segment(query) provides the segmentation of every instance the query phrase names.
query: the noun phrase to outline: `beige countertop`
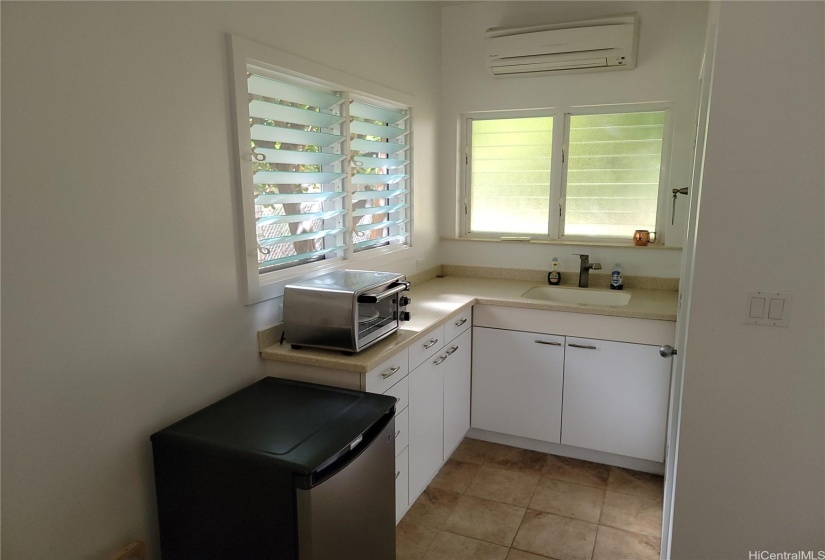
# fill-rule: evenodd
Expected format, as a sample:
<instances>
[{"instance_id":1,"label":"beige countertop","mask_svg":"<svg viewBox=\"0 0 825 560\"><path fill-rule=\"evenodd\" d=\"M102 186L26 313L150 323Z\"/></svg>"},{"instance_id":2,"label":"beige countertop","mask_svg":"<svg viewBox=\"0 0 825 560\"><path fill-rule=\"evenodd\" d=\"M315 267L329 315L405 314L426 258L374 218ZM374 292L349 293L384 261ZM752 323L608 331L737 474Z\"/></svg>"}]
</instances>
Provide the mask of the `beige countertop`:
<instances>
[{"instance_id":1,"label":"beige countertop","mask_svg":"<svg viewBox=\"0 0 825 560\"><path fill-rule=\"evenodd\" d=\"M409 296L413 301L407 308L411 313L411 320L403 324L397 333L359 353L349 356L339 352L306 348L294 350L287 344L270 343L261 346L261 356L265 359L350 371L367 372L410 345L432 327L469 306L476 304L492 305L665 321L676 321L678 292L673 290L637 289L625 289L631 296L630 302L624 306L613 307L591 304L587 305L524 299L520 296L530 288L540 284L531 280L513 280L452 276L431 279L412 287ZM281 335L263 331L259 335L260 340L277 340ZM599 291L599 288L586 288L591 291Z\"/></svg>"}]
</instances>

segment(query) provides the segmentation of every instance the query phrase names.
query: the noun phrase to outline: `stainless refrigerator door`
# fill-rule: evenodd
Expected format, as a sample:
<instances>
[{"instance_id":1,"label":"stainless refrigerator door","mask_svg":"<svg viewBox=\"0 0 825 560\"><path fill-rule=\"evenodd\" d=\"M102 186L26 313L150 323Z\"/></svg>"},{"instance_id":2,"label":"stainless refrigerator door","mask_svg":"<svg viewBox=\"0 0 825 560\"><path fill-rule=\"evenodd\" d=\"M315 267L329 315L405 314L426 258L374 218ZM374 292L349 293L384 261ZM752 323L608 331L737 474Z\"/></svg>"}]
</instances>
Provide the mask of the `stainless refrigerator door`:
<instances>
[{"instance_id":1,"label":"stainless refrigerator door","mask_svg":"<svg viewBox=\"0 0 825 560\"><path fill-rule=\"evenodd\" d=\"M395 560L395 444L394 439L395 425L394 418L361 454L339 472L310 490L297 489L299 560Z\"/></svg>"}]
</instances>

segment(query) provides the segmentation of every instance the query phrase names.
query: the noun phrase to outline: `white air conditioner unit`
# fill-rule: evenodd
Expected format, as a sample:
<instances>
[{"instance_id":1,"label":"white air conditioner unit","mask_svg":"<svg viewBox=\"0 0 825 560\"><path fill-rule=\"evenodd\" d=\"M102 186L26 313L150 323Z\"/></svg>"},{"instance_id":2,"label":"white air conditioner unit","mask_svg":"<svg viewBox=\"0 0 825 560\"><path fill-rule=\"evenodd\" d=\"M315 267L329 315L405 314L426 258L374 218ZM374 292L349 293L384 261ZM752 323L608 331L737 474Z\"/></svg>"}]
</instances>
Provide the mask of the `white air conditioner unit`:
<instances>
[{"instance_id":1,"label":"white air conditioner unit","mask_svg":"<svg viewBox=\"0 0 825 560\"><path fill-rule=\"evenodd\" d=\"M494 28L488 29L485 34L485 46L488 70L493 77L531 76L549 74L631 69L635 67L638 41L639 15L634 13L584 21L528 27Z\"/></svg>"}]
</instances>

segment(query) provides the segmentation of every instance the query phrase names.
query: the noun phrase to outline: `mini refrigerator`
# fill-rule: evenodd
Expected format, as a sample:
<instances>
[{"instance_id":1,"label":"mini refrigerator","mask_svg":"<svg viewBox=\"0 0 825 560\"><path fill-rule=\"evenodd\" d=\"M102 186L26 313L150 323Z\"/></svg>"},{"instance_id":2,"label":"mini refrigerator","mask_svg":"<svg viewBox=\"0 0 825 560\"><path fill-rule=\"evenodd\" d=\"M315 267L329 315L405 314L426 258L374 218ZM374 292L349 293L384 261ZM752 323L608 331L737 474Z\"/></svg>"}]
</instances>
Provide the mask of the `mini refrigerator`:
<instances>
[{"instance_id":1,"label":"mini refrigerator","mask_svg":"<svg viewBox=\"0 0 825 560\"><path fill-rule=\"evenodd\" d=\"M267 377L150 436L152 441L161 548L163 560L191 559L344 560L391 560L395 558L394 397Z\"/></svg>"}]
</instances>

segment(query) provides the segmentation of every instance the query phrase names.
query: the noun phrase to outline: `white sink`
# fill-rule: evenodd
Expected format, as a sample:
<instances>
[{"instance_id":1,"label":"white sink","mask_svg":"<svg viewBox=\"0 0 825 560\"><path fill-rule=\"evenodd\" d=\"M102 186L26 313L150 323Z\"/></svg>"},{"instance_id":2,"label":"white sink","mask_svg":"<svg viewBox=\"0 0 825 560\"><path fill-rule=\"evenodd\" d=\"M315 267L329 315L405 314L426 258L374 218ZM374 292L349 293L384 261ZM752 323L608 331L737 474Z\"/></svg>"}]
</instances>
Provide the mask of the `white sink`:
<instances>
[{"instance_id":1,"label":"white sink","mask_svg":"<svg viewBox=\"0 0 825 560\"><path fill-rule=\"evenodd\" d=\"M622 291L595 290L590 288L568 288L552 286L536 286L525 292L521 298L563 303L568 303L584 305L621 306L628 305L632 294Z\"/></svg>"}]
</instances>

